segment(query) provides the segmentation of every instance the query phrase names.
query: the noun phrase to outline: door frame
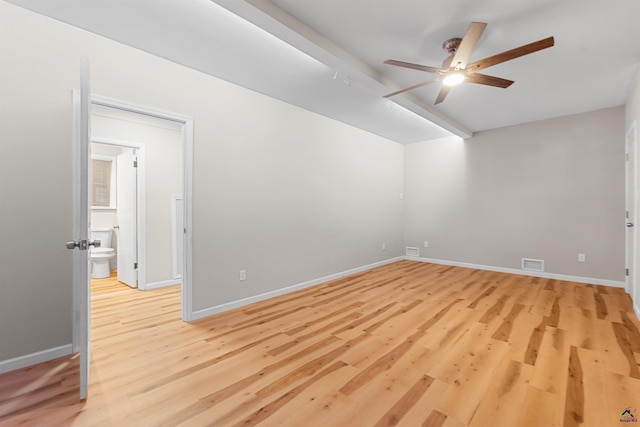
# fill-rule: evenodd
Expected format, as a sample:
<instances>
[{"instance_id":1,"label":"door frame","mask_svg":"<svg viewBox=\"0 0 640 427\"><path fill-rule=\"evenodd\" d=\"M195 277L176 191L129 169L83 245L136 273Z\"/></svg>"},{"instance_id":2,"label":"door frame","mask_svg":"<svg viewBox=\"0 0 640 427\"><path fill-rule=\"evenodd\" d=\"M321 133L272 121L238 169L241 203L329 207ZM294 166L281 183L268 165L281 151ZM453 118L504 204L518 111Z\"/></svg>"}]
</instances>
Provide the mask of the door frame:
<instances>
[{"instance_id":1,"label":"door frame","mask_svg":"<svg viewBox=\"0 0 640 427\"><path fill-rule=\"evenodd\" d=\"M637 122L634 120L628 129L625 135L625 153L626 158L625 165L625 211L626 209L625 221L636 225L630 229L625 227L625 260L626 268L630 269L631 274L625 276L625 289L631 297L634 310L639 317L639 312L637 299L639 295L638 284L638 273L637 269L639 255L637 241L637 229L640 225L637 222L638 215L639 189L638 174L637 170L640 156L638 152L637 135ZM630 169L630 162L633 162L633 176L631 176Z\"/></svg>"},{"instance_id":2,"label":"door frame","mask_svg":"<svg viewBox=\"0 0 640 427\"><path fill-rule=\"evenodd\" d=\"M136 177L137 185L137 189L136 202L137 206L136 223L137 230L136 234L137 250L137 258L138 268L137 275L138 289L142 290L146 290L146 221L142 220L146 217L146 169L145 147L143 143L127 140L123 140L92 136L89 142L107 145L136 149L138 164Z\"/></svg>"},{"instance_id":3,"label":"door frame","mask_svg":"<svg viewBox=\"0 0 640 427\"><path fill-rule=\"evenodd\" d=\"M184 209L184 241L183 273L181 284L181 317L183 321L193 321L192 296L192 257L193 191L193 117L141 105L104 96L92 95L91 99L92 105L98 105L155 117L180 123L183 125L183 172L184 180L183 185Z\"/></svg>"},{"instance_id":4,"label":"door frame","mask_svg":"<svg viewBox=\"0 0 640 427\"><path fill-rule=\"evenodd\" d=\"M178 201L185 203L182 195L173 194L171 202L172 218L172 275L174 279L181 279L183 274L178 274L178 269L179 261L177 255L177 243L178 239L177 235L179 231L177 228L177 220L176 216L177 208ZM184 250L183 252L183 258L184 256Z\"/></svg>"}]
</instances>

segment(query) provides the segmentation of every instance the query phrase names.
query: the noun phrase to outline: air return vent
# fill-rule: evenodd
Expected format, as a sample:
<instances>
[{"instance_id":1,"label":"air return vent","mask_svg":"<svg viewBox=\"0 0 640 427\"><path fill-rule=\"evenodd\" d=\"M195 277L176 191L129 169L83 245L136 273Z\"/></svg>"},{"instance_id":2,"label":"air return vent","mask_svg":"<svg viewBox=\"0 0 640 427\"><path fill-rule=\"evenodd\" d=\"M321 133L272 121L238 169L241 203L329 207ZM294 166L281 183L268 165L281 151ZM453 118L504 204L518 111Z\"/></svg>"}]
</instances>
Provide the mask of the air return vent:
<instances>
[{"instance_id":1,"label":"air return vent","mask_svg":"<svg viewBox=\"0 0 640 427\"><path fill-rule=\"evenodd\" d=\"M540 272L544 272L544 260L522 258L522 270L535 271Z\"/></svg>"},{"instance_id":2,"label":"air return vent","mask_svg":"<svg viewBox=\"0 0 640 427\"><path fill-rule=\"evenodd\" d=\"M420 255L420 251L418 247L406 247L406 253L405 251L406 256L415 257L419 257Z\"/></svg>"}]
</instances>

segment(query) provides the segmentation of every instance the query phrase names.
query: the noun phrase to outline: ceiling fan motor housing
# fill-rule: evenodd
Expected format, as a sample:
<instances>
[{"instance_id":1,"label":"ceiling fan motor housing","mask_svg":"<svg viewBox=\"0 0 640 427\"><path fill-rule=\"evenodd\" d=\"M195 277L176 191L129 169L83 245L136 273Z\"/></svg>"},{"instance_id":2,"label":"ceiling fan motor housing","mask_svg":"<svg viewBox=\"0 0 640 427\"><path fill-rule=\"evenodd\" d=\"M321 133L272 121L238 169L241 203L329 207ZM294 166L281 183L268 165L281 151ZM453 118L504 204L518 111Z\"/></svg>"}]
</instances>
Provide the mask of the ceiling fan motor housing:
<instances>
[{"instance_id":1,"label":"ceiling fan motor housing","mask_svg":"<svg viewBox=\"0 0 640 427\"><path fill-rule=\"evenodd\" d=\"M443 42L442 47L446 52L450 54L454 54L457 50L462 40L461 38L452 38Z\"/></svg>"}]
</instances>

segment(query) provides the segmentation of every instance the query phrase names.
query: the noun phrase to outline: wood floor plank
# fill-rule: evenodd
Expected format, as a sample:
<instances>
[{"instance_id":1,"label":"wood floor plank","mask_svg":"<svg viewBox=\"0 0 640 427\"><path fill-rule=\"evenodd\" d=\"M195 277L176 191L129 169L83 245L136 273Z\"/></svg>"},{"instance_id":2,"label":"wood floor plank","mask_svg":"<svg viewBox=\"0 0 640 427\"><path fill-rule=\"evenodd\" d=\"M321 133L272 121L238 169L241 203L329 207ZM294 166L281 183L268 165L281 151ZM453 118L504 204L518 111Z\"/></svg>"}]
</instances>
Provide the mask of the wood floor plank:
<instances>
[{"instance_id":1,"label":"wood floor plank","mask_svg":"<svg viewBox=\"0 0 640 427\"><path fill-rule=\"evenodd\" d=\"M640 379L640 369L633 353L632 345L628 337L628 329L622 324L616 322L612 322L612 326L617 343L619 351L626 357L628 366L628 375L633 378Z\"/></svg>"},{"instance_id":2,"label":"wood floor plank","mask_svg":"<svg viewBox=\"0 0 640 427\"><path fill-rule=\"evenodd\" d=\"M273 413L284 406L287 403L296 397L311 385L319 379L347 365L346 363L338 361L332 364L326 368L320 371L304 382L290 390L253 413L248 417L235 424L236 427L247 425L254 425L262 421L267 418Z\"/></svg>"},{"instance_id":3,"label":"wood floor plank","mask_svg":"<svg viewBox=\"0 0 640 427\"><path fill-rule=\"evenodd\" d=\"M434 379L428 388L415 404L399 421L397 425L400 427L412 427L432 424L435 425L446 423L447 418L446 414L443 414L437 410L435 408L443 397L453 386L436 379Z\"/></svg>"},{"instance_id":4,"label":"wood floor plank","mask_svg":"<svg viewBox=\"0 0 640 427\"><path fill-rule=\"evenodd\" d=\"M556 328L547 327L541 343L537 359L536 359L531 380L531 385L562 398L565 396L570 349L571 346L567 336L566 331Z\"/></svg>"},{"instance_id":5,"label":"wood floor plank","mask_svg":"<svg viewBox=\"0 0 640 427\"><path fill-rule=\"evenodd\" d=\"M625 407L629 405L627 402L635 397L632 393L622 391L623 397L617 392L610 395L607 386L607 377L612 374L606 370L606 366L602 363L599 352L580 348L575 348L575 352L579 357L582 379L583 407L582 411L583 421L582 427L591 427L613 425L625 425L620 420L620 413ZM566 400L569 401L569 395Z\"/></svg>"},{"instance_id":6,"label":"wood floor plank","mask_svg":"<svg viewBox=\"0 0 640 427\"><path fill-rule=\"evenodd\" d=\"M437 351L447 348L450 344L458 341L461 337L468 330L469 326L475 323L482 311L472 310L458 304L454 309L450 310L434 327L430 328L428 332L425 336L420 338L420 344L426 347ZM492 326L488 325L488 330L492 330ZM497 317L495 322L500 321Z\"/></svg>"},{"instance_id":7,"label":"wood floor plank","mask_svg":"<svg viewBox=\"0 0 640 427\"><path fill-rule=\"evenodd\" d=\"M509 425L517 425L520 413L520 406L525 397L533 368L531 366L524 363L512 360L504 360L505 368L498 373L492 380L490 385L472 417L468 426L480 427L491 425L495 422L495 417L498 412L501 417L500 422Z\"/></svg>"},{"instance_id":8,"label":"wood floor plank","mask_svg":"<svg viewBox=\"0 0 640 427\"><path fill-rule=\"evenodd\" d=\"M302 379L315 374L320 369L333 361L338 359L349 350L356 347L361 343L369 338L369 334L362 334L354 338L343 342L340 346L328 352L324 353L301 366L295 369L290 369L288 373L255 392L258 396L264 398L280 391L292 387L290 386L297 383Z\"/></svg>"},{"instance_id":9,"label":"wood floor plank","mask_svg":"<svg viewBox=\"0 0 640 427\"><path fill-rule=\"evenodd\" d=\"M569 339L572 344L580 348L590 349L594 348L596 338L593 334L590 325L596 315L590 310L567 305L563 307L558 327L566 331Z\"/></svg>"},{"instance_id":10,"label":"wood floor plank","mask_svg":"<svg viewBox=\"0 0 640 427\"><path fill-rule=\"evenodd\" d=\"M620 415L626 408L637 409L636 402L640 401L640 380L616 373L603 370L602 373L603 395L607 398L601 403L606 409L607 418L611 425L620 424ZM586 360L587 368L589 367L590 360ZM634 410L634 416L638 416Z\"/></svg>"},{"instance_id":11,"label":"wood floor plank","mask_svg":"<svg viewBox=\"0 0 640 427\"><path fill-rule=\"evenodd\" d=\"M525 396L519 407L520 412L519 417L514 425L525 427L537 427L541 426L550 427L558 427L563 426L564 406L564 400L558 398L557 394L547 392L532 386L528 386Z\"/></svg>"},{"instance_id":12,"label":"wood floor plank","mask_svg":"<svg viewBox=\"0 0 640 427\"><path fill-rule=\"evenodd\" d=\"M402 398L395 403L393 407L389 409L385 415L373 426L375 427L395 426L417 402L427 390L434 380L434 379L427 375L423 375L402 397Z\"/></svg>"},{"instance_id":13,"label":"wood floor plank","mask_svg":"<svg viewBox=\"0 0 640 427\"><path fill-rule=\"evenodd\" d=\"M372 426L379 425L451 427L478 426L592 426L619 425L622 410L640 403L640 324L624 289L403 260L188 323L180 321L180 286L173 286L145 292L121 287L113 277L96 284L92 302L92 360L89 399L78 402L78 356L67 357L0 375L0 426L107 426L134 425L157 426Z\"/></svg>"},{"instance_id":14,"label":"wood floor plank","mask_svg":"<svg viewBox=\"0 0 640 427\"><path fill-rule=\"evenodd\" d=\"M637 325L632 320L630 316L627 312L620 311L621 321L624 327L624 328L628 342L633 352L640 353L640 331Z\"/></svg>"},{"instance_id":15,"label":"wood floor plank","mask_svg":"<svg viewBox=\"0 0 640 427\"><path fill-rule=\"evenodd\" d=\"M333 389L333 384L343 382L345 377L353 376L353 370L350 366L346 366L323 377L302 391L286 406L273 414L259 425L265 427L298 426L320 427L349 425L344 423L344 417L352 413L355 402L352 398L345 396ZM209 425L218 426L215 422Z\"/></svg>"},{"instance_id":16,"label":"wood floor plank","mask_svg":"<svg viewBox=\"0 0 640 427\"><path fill-rule=\"evenodd\" d=\"M430 351L418 345L412 347L401 357L386 369L381 370L372 375L366 377L366 386L361 386L355 389L350 389L348 395L340 391L343 396L351 399L353 411L349 413L344 413L339 425L362 425L371 426L380 421L391 408L405 396L408 390L415 385L417 379L423 378L422 362ZM350 380L344 383L349 384Z\"/></svg>"},{"instance_id":17,"label":"wood floor plank","mask_svg":"<svg viewBox=\"0 0 640 427\"><path fill-rule=\"evenodd\" d=\"M358 389L364 386L378 375L392 368L399 359L406 354L415 343L415 339L408 339L392 349L387 353L382 356L370 365L359 374L344 385L339 390L342 394L349 395Z\"/></svg>"},{"instance_id":18,"label":"wood floor plank","mask_svg":"<svg viewBox=\"0 0 640 427\"><path fill-rule=\"evenodd\" d=\"M491 383L497 375L505 369L505 362L509 354L509 344L504 342L492 339L486 325L479 324L475 329L471 329L466 336L469 340L467 344L454 347L447 351L448 357L452 357L451 364L447 364L442 361L437 370L428 369L427 373L434 377L453 385L443 397L436 407L439 411L453 417L466 424L470 422L487 392Z\"/></svg>"},{"instance_id":19,"label":"wood floor plank","mask_svg":"<svg viewBox=\"0 0 640 427\"><path fill-rule=\"evenodd\" d=\"M571 345L569 363L569 371L566 394L564 418L564 425L568 427L579 426L585 422L585 398L583 370L580 360L577 347Z\"/></svg>"}]
</instances>

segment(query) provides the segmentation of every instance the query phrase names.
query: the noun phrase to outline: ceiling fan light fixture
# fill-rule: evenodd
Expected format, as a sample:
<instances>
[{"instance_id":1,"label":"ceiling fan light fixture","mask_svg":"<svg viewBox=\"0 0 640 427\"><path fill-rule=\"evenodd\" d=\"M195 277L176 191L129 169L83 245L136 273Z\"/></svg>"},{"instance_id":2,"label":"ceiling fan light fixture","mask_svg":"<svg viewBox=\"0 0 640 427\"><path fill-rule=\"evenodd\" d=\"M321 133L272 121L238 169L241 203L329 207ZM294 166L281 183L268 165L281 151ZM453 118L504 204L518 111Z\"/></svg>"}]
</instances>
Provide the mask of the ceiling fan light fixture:
<instances>
[{"instance_id":1,"label":"ceiling fan light fixture","mask_svg":"<svg viewBox=\"0 0 640 427\"><path fill-rule=\"evenodd\" d=\"M442 103L449 92L449 88L465 81L471 83L507 89L514 81L493 76L477 73L477 71L493 66L554 46L555 42L553 36L542 39L468 64L468 62L478 41L482 35L487 24L480 22L471 22L463 38L457 38L446 40L441 47L449 54L442 63L442 68L388 59L383 63L439 75L438 77L428 82L420 83L397 91L384 97L394 96L404 92L422 87L431 82L442 82L443 86L436 99L434 105Z\"/></svg>"},{"instance_id":2,"label":"ceiling fan light fixture","mask_svg":"<svg viewBox=\"0 0 640 427\"><path fill-rule=\"evenodd\" d=\"M452 72L454 73L449 73L443 80L443 84L447 86L453 86L457 85L461 83L465 80L465 76L463 73L459 72Z\"/></svg>"}]
</instances>

